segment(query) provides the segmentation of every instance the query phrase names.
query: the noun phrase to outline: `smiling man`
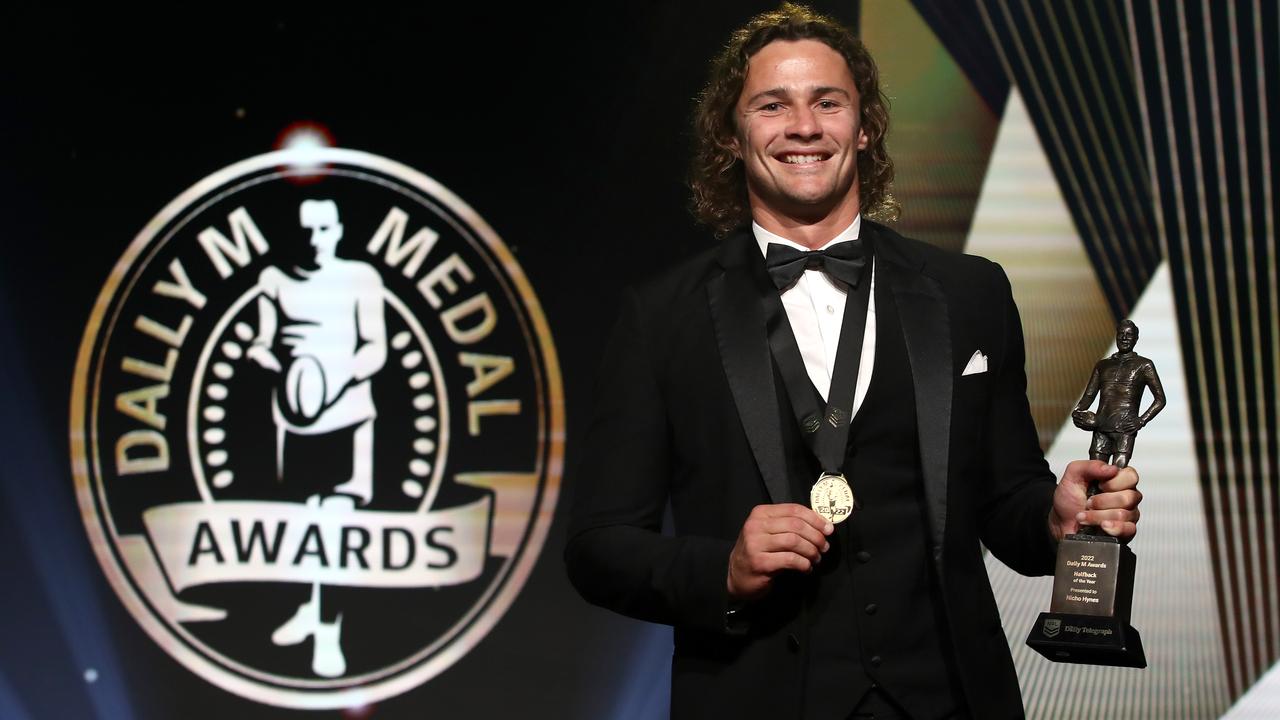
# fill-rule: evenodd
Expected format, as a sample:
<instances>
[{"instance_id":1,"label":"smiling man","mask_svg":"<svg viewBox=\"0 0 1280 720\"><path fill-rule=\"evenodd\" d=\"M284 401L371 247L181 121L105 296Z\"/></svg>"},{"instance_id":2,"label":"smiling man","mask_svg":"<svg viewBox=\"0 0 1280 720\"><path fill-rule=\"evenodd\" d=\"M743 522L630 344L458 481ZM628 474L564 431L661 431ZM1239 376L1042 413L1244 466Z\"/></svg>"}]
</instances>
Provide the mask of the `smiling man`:
<instances>
[{"instance_id":1,"label":"smiling man","mask_svg":"<svg viewBox=\"0 0 1280 720\"><path fill-rule=\"evenodd\" d=\"M1057 540L1087 523L1127 541L1137 531L1137 472L1094 461L1073 462L1056 484L1039 448L1026 399L1022 332L1007 280L998 265L905 239L873 219L892 220L899 210L889 191L894 170L884 145L889 116L868 51L844 27L801 6L787 5L749 21L715 60L696 115L697 150L691 175L695 214L721 238L720 245L628 292L611 340L579 472L566 560L571 580L587 600L627 615L674 626L672 717L785 718L1005 718L1023 715L1016 675L983 563L982 545L1020 573L1052 573ZM668 503L675 521L667 534L660 527ZM1085 497L1091 480L1100 481L1099 495Z\"/></svg>"}]
</instances>

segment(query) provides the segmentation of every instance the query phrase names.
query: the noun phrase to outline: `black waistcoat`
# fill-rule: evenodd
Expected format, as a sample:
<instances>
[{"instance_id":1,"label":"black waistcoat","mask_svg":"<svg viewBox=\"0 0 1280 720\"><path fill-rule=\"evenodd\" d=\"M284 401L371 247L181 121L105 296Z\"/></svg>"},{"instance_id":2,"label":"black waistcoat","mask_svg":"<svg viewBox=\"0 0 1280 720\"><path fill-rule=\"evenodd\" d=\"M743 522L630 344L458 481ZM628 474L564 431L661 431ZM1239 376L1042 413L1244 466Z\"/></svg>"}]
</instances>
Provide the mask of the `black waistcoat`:
<instances>
[{"instance_id":1,"label":"black waistcoat","mask_svg":"<svg viewBox=\"0 0 1280 720\"><path fill-rule=\"evenodd\" d=\"M927 551L927 529L913 387L905 345L891 292L880 282L876 294L876 361L868 393L851 427L845 472L861 507L833 533L830 550L809 580L804 604L805 718L846 718L867 691L877 687L917 720L946 717L957 709L960 692L947 637L943 606ZM804 446L789 403L782 400L784 442L795 498L807 506L809 488L820 472L812 453Z\"/></svg>"}]
</instances>

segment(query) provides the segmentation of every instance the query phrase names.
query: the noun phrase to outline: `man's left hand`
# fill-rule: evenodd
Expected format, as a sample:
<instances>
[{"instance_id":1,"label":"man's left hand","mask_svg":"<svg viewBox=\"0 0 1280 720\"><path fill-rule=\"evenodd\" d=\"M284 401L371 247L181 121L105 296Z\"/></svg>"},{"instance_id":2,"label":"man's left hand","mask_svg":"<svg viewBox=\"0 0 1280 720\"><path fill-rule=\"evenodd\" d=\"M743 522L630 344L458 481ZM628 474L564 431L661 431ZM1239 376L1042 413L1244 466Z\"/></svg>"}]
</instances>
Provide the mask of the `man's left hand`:
<instances>
[{"instance_id":1,"label":"man's left hand","mask_svg":"<svg viewBox=\"0 0 1280 720\"><path fill-rule=\"evenodd\" d=\"M1084 430L1091 431L1095 429L1097 424L1095 413L1085 410L1077 410L1072 413L1073 423L1079 428Z\"/></svg>"},{"instance_id":2,"label":"man's left hand","mask_svg":"<svg viewBox=\"0 0 1280 720\"><path fill-rule=\"evenodd\" d=\"M1126 543L1134 537L1140 514L1138 507L1143 495L1137 488L1139 475L1132 467L1121 469L1097 460L1073 461L1067 467L1055 491L1053 507L1049 520L1051 532L1058 541L1077 531L1083 525L1100 526L1104 532ZM1086 497L1090 481L1099 481L1099 492L1092 497Z\"/></svg>"}]
</instances>

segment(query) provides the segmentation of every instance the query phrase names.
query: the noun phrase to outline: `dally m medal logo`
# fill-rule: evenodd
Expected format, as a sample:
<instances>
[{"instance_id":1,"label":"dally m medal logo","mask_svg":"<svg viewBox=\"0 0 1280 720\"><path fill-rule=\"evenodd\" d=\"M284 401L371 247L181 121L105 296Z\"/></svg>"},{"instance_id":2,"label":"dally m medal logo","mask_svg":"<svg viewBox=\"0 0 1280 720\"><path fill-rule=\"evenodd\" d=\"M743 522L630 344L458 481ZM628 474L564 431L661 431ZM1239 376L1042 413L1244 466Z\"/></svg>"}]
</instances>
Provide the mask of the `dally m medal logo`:
<instances>
[{"instance_id":1,"label":"dally m medal logo","mask_svg":"<svg viewBox=\"0 0 1280 720\"><path fill-rule=\"evenodd\" d=\"M538 301L510 250L471 208L431 178L396 162L355 150L281 151L245 160L203 179L164 208L128 247L99 296L82 341L74 378L71 429L73 471L86 527L102 568L130 613L154 640L191 671L228 691L263 703L294 708L332 708L372 702L404 692L441 673L478 643L512 604L536 561L552 519L562 467L564 419L561 382L554 346Z\"/></svg>"},{"instance_id":2,"label":"dally m medal logo","mask_svg":"<svg viewBox=\"0 0 1280 720\"><path fill-rule=\"evenodd\" d=\"M1052 638L1058 636L1061 630L1061 620L1057 618L1045 619L1043 626L1043 633L1045 637Z\"/></svg>"}]
</instances>

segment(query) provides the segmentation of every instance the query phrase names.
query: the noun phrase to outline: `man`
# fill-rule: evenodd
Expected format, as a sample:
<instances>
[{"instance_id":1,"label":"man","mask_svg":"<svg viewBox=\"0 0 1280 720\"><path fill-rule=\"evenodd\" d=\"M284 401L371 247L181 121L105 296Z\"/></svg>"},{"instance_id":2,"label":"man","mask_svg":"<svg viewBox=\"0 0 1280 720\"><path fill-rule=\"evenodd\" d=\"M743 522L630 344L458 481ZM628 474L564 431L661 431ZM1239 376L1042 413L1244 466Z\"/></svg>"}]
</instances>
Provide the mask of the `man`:
<instances>
[{"instance_id":1,"label":"man","mask_svg":"<svg viewBox=\"0 0 1280 720\"><path fill-rule=\"evenodd\" d=\"M1137 325L1127 318L1118 324L1116 338L1117 353L1096 363L1086 389L1072 414L1074 424L1079 428L1094 431L1089 458L1111 463L1120 468L1127 467L1137 432L1148 424L1165 406L1165 397L1162 385L1152 361L1133 352L1139 335ZM1154 402L1139 416L1142 397L1147 388L1151 389ZM1101 396L1096 414L1088 410L1100 392Z\"/></svg>"},{"instance_id":2,"label":"man","mask_svg":"<svg viewBox=\"0 0 1280 720\"><path fill-rule=\"evenodd\" d=\"M315 267L297 270L301 277L294 277L275 267L264 268L259 279L258 332L246 355L263 368L285 376L272 406L276 432L276 480L284 479L284 447L289 434L312 435L329 434L352 427L352 477L338 485L323 500L319 494L309 496L306 504L336 512L351 511L356 500L365 505L373 498L373 436L376 413L371 390L371 377L385 365L387 351L382 282L376 270L362 262L338 258L335 251L344 234L336 203L331 200L304 200L299 208L300 225L310 233L310 243L315 252ZM341 645L341 613L331 599L322 603L321 585L313 583L309 597L270 637L279 646L295 645L312 638L312 671L322 678L340 677L346 673L346 661ZM281 316L285 319L278 341L288 349L284 365L273 351Z\"/></svg>"},{"instance_id":3,"label":"man","mask_svg":"<svg viewBox=\"0 0 1280 720\"><path fill-rule=\"evenodd\" d=\"M863 215L892 216L892 165L884 148L887 115L872 58L847 29L802 7L788 5L748 22L715 62L695 120L699 144L693 170L694 210L724 238L722 244L628 293L606 355L595 415L586 441L565 557L571 580L587 600L635 618L674 625L672 717L878 718L1014 717L1023 714L1017 681L983 564L980 542L1020 573L1045 574L1053 570L1056 540L1086 521L1126 540L1136 532L1137 474L1095 462L1072 463L1057 487L1039 449L1025 394L1022 335L1007 280L995 264L909 241ZM820 476L846 482L857 502L848 521L835 524L809 507L811 487ZM673 535L659 532L668 501L674 518ZM1103 492L1085 503L1088 481L1101 480ZM831 512L829 494L814 507ZM841 440L833 460L829 437Z\"/></svg>"},{"instance_id":4,"label":"man","mask_svg":"<svg viewBox=\"0 0 1280 720\"><path fill-rule=\"evenodd\" d=\"M387 351L382 284L377 271L365 263L336 257L336 247L344 235L336 204L331 200L304 200L299 207L300 223L308 231L315 254L315 268L299 270L300 278L292 277L274 266L263 269L259 281L259 330L246 355L265 369L284 375L284 384L273 405L273 416L277 429L276 449L278 478L283 472L284 447L288 434L318 435L354 426L352 477L335 488L335 493L351 495L366 504L372 499L373 425L376 414L371 392L370 377L384 366ZM288 348L287 370L273 352L280 314L286 319L280 342Z\"/></svg>"}]
</instances>

